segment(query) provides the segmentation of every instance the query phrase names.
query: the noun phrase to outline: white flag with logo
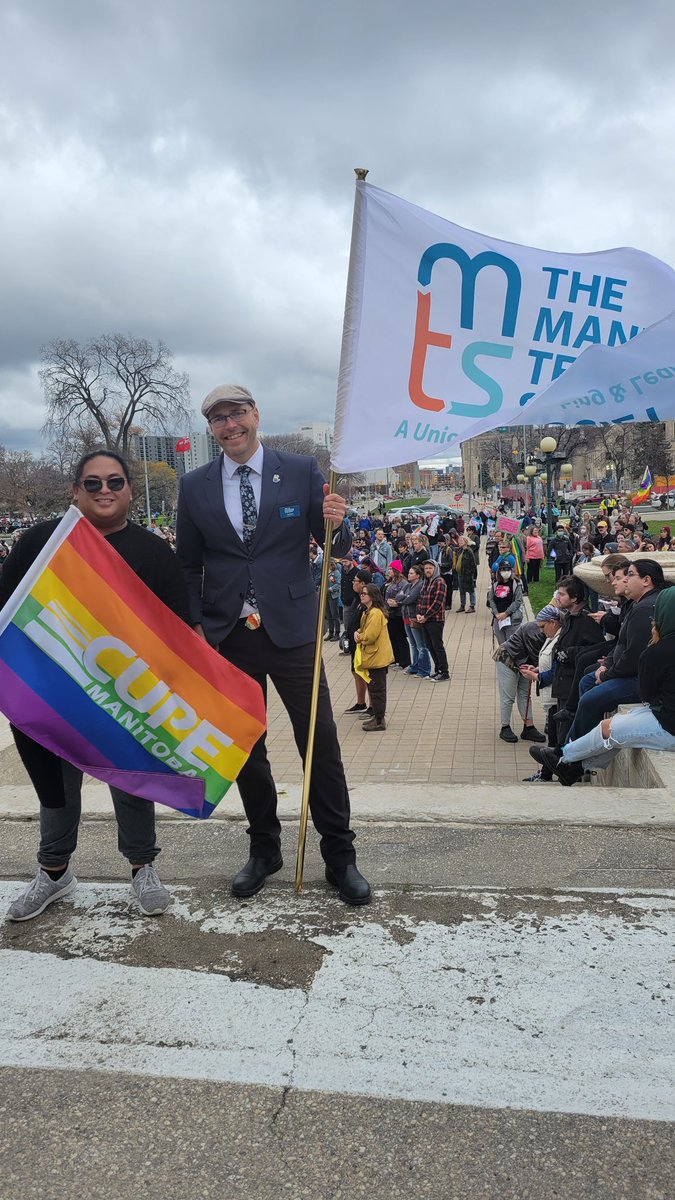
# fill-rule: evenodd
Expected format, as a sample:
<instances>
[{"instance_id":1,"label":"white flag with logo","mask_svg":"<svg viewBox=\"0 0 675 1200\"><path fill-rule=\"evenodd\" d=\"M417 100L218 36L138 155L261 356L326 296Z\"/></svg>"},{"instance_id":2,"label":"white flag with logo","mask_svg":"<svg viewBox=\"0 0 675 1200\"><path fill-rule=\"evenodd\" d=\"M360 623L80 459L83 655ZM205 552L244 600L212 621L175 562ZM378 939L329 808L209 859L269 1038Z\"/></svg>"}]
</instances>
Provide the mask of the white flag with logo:
<instances>
[{"instance_id":1,"label":"white flag with logo","mask_svg":"<svg viewBox=\"0 0 675 1200\"><path fill-rule=\"evenodd\" d=\"M652 360L655 351L639 334L675 310L675 272L664 262L630 247L585 254L550 252L500 241L459 226L361 181L356 186L355 211L332 454L332 467L341 472L355 472L456 453L460 442L499 425L666 419L675 415L675 386L668 389L673 398L665 400L671 363ZM656 373L668 411L656 404L657 384L644 383L651 400L641 408L621 398L621 358L630 358L632 374ZM591 381L606 402L583 400Z\"/></svg>"}]
</instances>

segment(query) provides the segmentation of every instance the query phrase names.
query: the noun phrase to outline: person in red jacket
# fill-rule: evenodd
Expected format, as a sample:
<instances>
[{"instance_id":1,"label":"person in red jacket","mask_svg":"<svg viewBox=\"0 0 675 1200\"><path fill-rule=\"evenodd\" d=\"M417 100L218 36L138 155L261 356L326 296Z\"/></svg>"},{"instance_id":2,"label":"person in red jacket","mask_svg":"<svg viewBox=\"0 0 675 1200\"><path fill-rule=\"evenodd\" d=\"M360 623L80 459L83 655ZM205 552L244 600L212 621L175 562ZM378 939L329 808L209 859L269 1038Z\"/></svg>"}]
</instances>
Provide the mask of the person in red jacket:
<instances>
[{"instance_id":1,"label":"person in red jacket","mask_svg":"<svg viewBox=\"0 0 675 1200\"><path fill-rule=\"evenodd\" d=\"M424 583L417 604L416 618L422 629L424 640L436 667L436 673L431 677L435 682L448 681L450 677L447 657L443 642L443 632L447 591L446 584L441 577L438 562L429 560L423 563Z\"/></svg>"}]
</instances>

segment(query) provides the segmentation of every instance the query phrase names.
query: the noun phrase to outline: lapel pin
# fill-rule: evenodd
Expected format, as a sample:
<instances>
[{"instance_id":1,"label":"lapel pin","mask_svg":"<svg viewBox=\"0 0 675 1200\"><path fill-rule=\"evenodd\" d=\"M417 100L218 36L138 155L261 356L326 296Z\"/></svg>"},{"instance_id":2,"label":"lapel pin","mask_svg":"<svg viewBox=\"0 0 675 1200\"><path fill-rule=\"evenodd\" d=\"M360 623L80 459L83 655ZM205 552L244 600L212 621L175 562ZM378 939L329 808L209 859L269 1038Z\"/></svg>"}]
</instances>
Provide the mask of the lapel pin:
<instances>
[{"instance_id":1,"label":"lapel pin","mask_svg":"<svg viewBox=\"0 0 675 1200\"><path fill-rule=\"evenodd\" d=\"M273 477L273 482L275 483L279 483L280 481L280 475L275 473Z\"/></svg>"}]
</instances>

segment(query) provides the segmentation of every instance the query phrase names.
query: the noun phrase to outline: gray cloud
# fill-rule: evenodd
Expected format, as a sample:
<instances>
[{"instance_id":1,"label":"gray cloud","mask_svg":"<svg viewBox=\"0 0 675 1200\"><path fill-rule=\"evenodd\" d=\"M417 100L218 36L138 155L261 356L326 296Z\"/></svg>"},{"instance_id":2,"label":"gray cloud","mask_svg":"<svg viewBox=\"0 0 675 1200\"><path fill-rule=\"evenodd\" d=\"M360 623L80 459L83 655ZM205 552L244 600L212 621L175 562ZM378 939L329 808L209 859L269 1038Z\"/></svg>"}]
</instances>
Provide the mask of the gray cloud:
<instances>
[{"instance_id":1,"label":"gray cloud","mask_svg":"<svg viewBox=\"0 0 675 1200\"><path fill-rule=\"evenodd\" d=\"M27 0L2 6L0 36L5 50L0 98L0 177L5 235L0 252L3 323L0 329L0 442L35 447L43 417L36 367L43 342L119 330L166 341L191 377L195 407L214 382L236 377L259 395L267 429L291 428L307 418L329 419L334 406L355 165L368 165L373 182L454 220L500 237L561 249L591 250L628 242L675 262L671 201L675 172L669 151L675 106L672 61L675 10L667 3L591 5L572 0L565 6L486 0L470 6L430 0L345 0L334 7L311 0L147 1Z\"/></svg>"}]
</instances>

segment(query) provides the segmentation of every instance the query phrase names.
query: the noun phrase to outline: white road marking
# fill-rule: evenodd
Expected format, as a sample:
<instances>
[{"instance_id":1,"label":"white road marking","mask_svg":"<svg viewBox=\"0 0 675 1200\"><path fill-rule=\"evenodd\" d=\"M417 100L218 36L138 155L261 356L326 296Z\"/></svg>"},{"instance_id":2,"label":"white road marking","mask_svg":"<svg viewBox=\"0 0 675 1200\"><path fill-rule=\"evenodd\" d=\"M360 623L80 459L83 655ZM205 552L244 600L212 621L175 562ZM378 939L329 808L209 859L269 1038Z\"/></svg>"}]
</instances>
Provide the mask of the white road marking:
<instances>
[{"instance_id":1,"label":"white road marking","mask_svg":"<svg viewBox=\"0 0 675 1200\"><path fill-rule=\"evenodd\" d=\"M496 911L503 892L453 892L483 906L455 927L403 916L381 925L375 912L329 933L338 902L331 897L301 901L289 912L288 897L263 896L247 906L200 909L190 888L176 888L177 903L164 919L194 924L187 937L210 931L234 935L278 928L320 944L327 951L308 991L263 986L198 971L127 966L86 957L96 945L99 957L111 956L118 941L146 933L152 922L120 920L129 907L129 889L122 885L83 885L61 905L60 945L80 958L63 959L48 953L7 949L0 952L0 1064L19 1067L90 1068L439 1102L665 1120L675 1118L672 941L675 918L675 893L598 893L609 898L605 911L589 911L588 893L545 898L560 904L560 915L537 917L538 897L515 897L508 920ZM0 883L0 906L9 903L21 885Z\"/></svg>"}]
</instances>

